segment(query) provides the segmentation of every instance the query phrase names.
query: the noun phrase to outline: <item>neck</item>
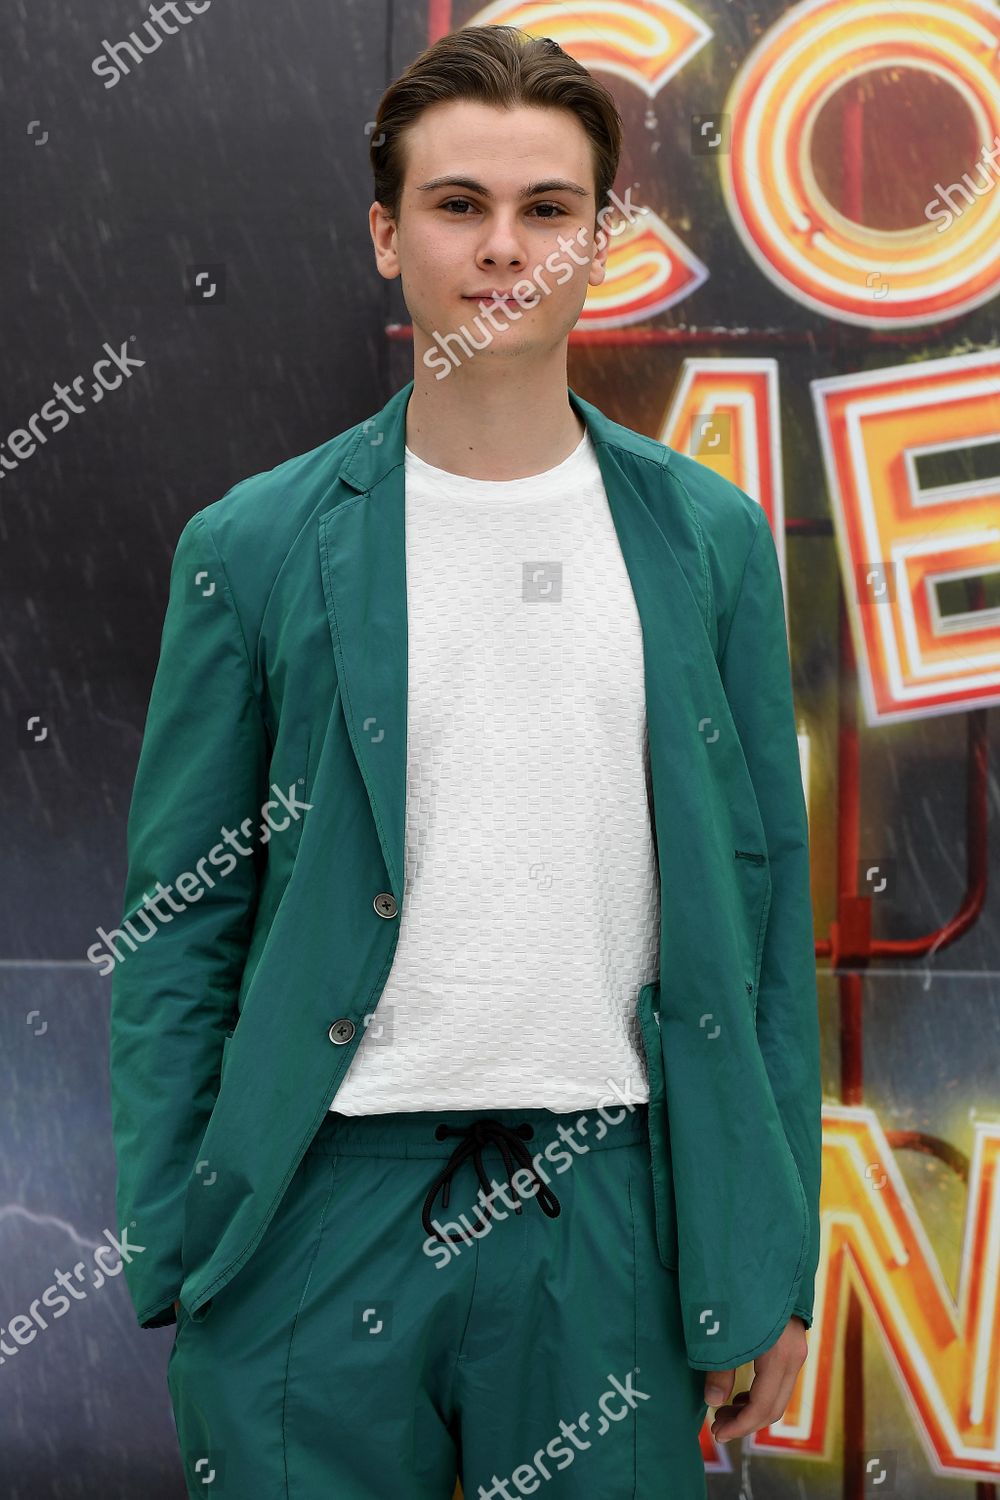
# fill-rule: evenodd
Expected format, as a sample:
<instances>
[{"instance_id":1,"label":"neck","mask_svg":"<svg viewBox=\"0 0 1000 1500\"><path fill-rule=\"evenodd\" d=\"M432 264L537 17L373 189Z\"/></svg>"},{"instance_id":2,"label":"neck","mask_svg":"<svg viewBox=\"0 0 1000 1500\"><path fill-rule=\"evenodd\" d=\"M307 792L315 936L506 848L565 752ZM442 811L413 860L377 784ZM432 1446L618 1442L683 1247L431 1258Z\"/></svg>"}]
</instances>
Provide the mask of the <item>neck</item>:
<instances>
[{"instance_id":1,"label":"neck","mask_svg":"<svg viewBox=\"0 0 1000 1500\"><path fill-rule=\"evenodd\" d=\"M432 465L470 478L499 481L528 477L558 465L577 448L587 428L569 403L564 347L562 363L524 371L512 360L510 369L498 375L496 369L459 366L441 381L418 364L406 414L406 443L414 453Z\"/></svg>"}]
</instances>

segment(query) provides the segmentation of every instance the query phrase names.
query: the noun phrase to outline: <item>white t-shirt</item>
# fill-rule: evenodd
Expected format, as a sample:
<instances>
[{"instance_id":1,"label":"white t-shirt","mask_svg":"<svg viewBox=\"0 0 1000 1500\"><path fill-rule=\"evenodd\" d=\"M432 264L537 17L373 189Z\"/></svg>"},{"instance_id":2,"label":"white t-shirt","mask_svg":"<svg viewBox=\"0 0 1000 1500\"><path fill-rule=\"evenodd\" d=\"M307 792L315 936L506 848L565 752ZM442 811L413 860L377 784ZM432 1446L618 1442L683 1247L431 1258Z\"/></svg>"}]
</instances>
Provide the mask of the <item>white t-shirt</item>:
<instances>
[{"instance_id":1,"label":"white t-shirt","mask_svg":"<svg viewBox=\"0 0 1000 1500\"><path fill-rule=\"evenodd\" d=\"M344 1114L532 1107L564 1112L615 1101L609 1079L637 1102L649 1097L636 1005L639 988L659 975L659 876L653 834L641 625L592 441L586 432L572 455L545 473L508 481L475 480L443 471L405 449L405 530L408 631L408 713L404 888L397 950L383 994L330 1108Z\"/></svg>"}]
</instances>

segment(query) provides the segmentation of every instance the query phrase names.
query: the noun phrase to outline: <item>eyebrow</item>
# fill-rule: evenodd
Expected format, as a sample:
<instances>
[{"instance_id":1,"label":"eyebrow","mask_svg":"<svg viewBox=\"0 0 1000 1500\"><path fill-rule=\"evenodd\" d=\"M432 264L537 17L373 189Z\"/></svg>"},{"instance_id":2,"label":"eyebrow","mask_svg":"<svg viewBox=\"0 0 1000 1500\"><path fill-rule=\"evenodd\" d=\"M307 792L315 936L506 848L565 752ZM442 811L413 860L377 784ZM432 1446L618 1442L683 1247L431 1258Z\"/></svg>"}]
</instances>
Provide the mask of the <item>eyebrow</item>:
<instances>
[{"instance_id":1,"label":"eyebrow","mask_svg":"<svg viewBox=\"0 0 1000 1500\"><path fill-rule=\"evenodd\" d=\"M434 178L418 186L417 191L428 192L447 186L464 188L487 199L495 197L486 186L470 178L457 175L447 175ZM534 183L530 183L519 191L518 198L523 200L541 193L565 191L581 196L589 196L587 189L570 180L554 178Z\"/></svg>"}]
</instances>

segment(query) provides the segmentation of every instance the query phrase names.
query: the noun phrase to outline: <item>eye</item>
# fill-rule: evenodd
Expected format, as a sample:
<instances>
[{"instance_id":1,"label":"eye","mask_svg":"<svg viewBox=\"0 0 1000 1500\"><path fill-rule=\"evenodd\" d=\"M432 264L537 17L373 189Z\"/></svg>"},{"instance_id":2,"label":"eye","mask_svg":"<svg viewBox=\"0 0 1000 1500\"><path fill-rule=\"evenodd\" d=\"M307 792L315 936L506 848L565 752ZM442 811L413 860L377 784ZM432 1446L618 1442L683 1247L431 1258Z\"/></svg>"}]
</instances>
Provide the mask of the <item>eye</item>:
<instances>
[{"instance_id":1,"label":"eye","mask_svg":"<svg viewBox=\"0 0 1000 1500\"><path fill-rule=\"evenodd\" d=\"M554 212L540 215L542 221L550 220L559 216L565 216L567 211L559 204L552 202L543 202L533 206L532 212L541 209L550 209ZM475 209L476 205L469 200L461 198L445 200L439 207L446 211L461 207ZM450 213L451 217L468 217L469 214L462 212Z\"/></svg>"}]
</instances>

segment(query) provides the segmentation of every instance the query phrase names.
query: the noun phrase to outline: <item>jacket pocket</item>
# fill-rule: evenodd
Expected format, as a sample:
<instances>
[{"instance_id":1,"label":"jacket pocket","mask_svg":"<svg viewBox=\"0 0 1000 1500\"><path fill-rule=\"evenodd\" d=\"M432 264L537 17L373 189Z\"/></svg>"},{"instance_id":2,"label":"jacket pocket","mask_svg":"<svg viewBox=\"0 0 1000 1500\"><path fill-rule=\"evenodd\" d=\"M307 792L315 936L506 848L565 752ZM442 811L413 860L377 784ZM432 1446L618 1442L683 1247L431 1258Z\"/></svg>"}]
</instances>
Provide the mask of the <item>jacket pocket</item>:
<instances>
[{"instance_id":1,"label":"jacket pocket","mask_svg":"<svg viewBox=\"0 0 1000 1500\"><path fill-rule=\"evenodd\" d=\"M651 1166L654 1198L657 1247L662 1263L666 1268L676 1270L678 1265L677 1219L666 1102L666 1080L659 1020L659 1011L654 1002L659 999L659 984L655 982L643 986L639 994L637 1007L647 1064L649 1098L648 1107Z\"/></svg>"},{"instance_id":2,"label":"jacket pocket","mask_svg":"<svg viewBox=\"0 0 1000 1500\"><path fill-rule=\"evenodd\" d=\"M756 1016L757 1002L764 943L772 892L769 859L765 853L737 848L733 853L737 869L740 873L740 889L743 902L747 958L746 989L752 1004L752 1011Z\"/></svg>"},{"instance_id":3,"label":"jacket pocket","mask_svg":"<svg viewBox=\"0 0 1000 1500\"><path fill-rule=\"evenodd\" d=\"M231 1032L224 1037L220 1069L220 1086L224 1075L231 1041L234 1034Z\"/></svg>"}]
</instances>

